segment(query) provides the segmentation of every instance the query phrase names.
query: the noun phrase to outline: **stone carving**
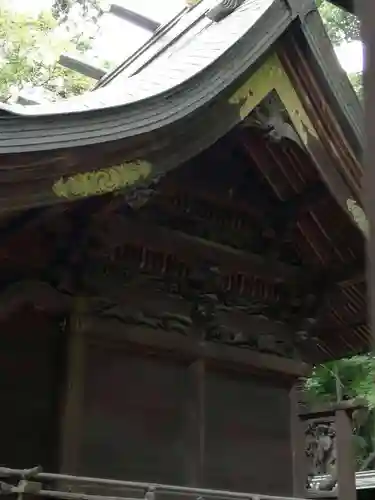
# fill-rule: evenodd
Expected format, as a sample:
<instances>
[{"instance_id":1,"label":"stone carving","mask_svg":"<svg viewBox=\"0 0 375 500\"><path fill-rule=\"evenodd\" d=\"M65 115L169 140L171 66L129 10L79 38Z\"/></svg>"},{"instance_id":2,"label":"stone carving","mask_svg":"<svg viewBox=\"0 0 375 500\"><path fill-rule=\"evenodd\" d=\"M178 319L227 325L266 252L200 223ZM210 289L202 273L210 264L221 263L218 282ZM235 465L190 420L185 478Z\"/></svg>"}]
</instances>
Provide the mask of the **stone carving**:
<instances>
[{"instance_id":1,"label":"stone carving","mask_svg":"<svg viewBox=\"0 0 375 500\"><path fill-rule=\"evenodd\" d=\"M150 175L152 168L151 164L145 161L138 160L131 162L124 162L123 164L91 172L79 173L67 178L61 178L53 184L52 189L55 195L59 197L68 199L81 198L113 192L123 189L145 179Z\"/></svg>"}]
</instances>

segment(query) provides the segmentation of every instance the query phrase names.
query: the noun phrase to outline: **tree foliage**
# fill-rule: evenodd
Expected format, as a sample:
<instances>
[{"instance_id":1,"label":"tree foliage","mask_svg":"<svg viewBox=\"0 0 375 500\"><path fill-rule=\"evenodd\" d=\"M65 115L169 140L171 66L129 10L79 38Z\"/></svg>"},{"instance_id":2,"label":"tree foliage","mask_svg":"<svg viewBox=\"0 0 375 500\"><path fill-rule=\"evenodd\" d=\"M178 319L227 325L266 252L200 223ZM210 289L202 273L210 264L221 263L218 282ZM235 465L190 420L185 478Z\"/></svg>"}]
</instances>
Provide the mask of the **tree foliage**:
<instances>
[{"instance_id":1,"label":"tree foliage","mask_svg":"<svg viewBox=\"0 0 375 500\"><path fill-rule=\"evenodd\" d=\"M360 40L360 22L357 17L338 7L330 3L326 0L318 0L317 3L321 15L326 27L327 32L333 44L338 45L344 42L348 42Z\"/></svg>"},{"instance_id":2,"label":"tree foliage","mask_svg":"<svg viewBox=\"0 0 375 500\"><path fill-rule=\"evenodd\" d=\"M66 22L69 18L74 10L79 12L81 18L92 21L97 22L100 16L103 12L102 8L103 0L54 0L52 7L52 16L60 22Z\"/></svg>"},{"instance_id":3,"label":"tree foliage","mask_svg":"<svg viewBox=\"0 0 375 500\"><path fill-rule=\"evenodd\" d=\"M367 402L368 411L359 412L354 417L354 425L356 457L358 469L364 469L371 468L375 463L374 428L373 424L375 415L375 358L371 355L361 355L342 360L334 361L315 367L312 376L308 379L305 387L306 391L307 401L311 404L317 405L329 402L335 402L345 399L362 398Z\"/></svg>"},{"instance_id":4,"label":"tree foliage","mask_svg":"<svg viewBox=\"0 0 375 500\"><path fill-rule=\"evenodd\" d=\"M21 90L31 88L43 88L50 92L52 99L80 94L92 85L92 80L55 63L61 53L84 50L90 45L90 41L82 38L78 40L76 32L59 23L53 16L51 12L42 12L37 16L12 10L11 5L2 0L0 0L0 101L8 101Z\"/></svg>"},{"instance_id":5,"label":"tree foliage","mask_svg":"<svg viewBox=\"0 0 375 500\"><path fill-rule=\"evenodd\" d=\"M360 22L357 17L338 7L325 0L316 0L316 2L327 32L332 42L335 46L356 41L360 41L361 37L360 30ZM360 99L364 98L363 97L362 73L358 73L348 75L353 87Z\"/></svg>"},{"instance_id":6,"label":"tree foliage","mask_svg":"<svg viewBox=\"0 0 375 500\"><path fill-rule=\"evenodd\" d=\"M317 366L314 370L312 376L308 381L306 386L308 396L311 402L330 402L343 399L362 398L366 399L371 408L375 408L375 358L370 355L358 355L350 358L332 362Z\"/></svg>"},{"instance_id":7,"label":"tree foliage","mask_svg":"<svg viewBox=\"0 0 375 500\"><path fill-rule=\"evenodd\" d=\"M359 73L355 73L348 75L351 83L360 100L363 100L363 76L361 72Z\"/></svg>"}]
</instances>

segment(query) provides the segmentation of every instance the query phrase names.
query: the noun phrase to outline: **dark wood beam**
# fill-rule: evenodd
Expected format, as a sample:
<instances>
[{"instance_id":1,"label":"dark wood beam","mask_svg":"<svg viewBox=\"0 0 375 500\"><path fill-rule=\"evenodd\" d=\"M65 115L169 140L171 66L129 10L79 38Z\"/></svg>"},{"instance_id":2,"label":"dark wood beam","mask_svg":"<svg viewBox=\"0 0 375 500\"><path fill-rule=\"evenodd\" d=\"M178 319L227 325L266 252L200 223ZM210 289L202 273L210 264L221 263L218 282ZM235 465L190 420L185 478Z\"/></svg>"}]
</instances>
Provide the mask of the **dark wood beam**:
<instances>
[{"instance_id":1,"label":"dark wood beam","mask_svg":"<svg viewBox=\"0 0 375 500\"><path fill-rule=\"evenodd\" d=\"M282 218L287 219L291 218L295 221L303 214L313 209L323 199L328 198L329 194L327 188L320 180L306 186L303 190L287 200L280 203L279 209L275 215Z\"/></svg>"},{"instance_id":2,"label":"dark wood beam","mask_svg":"<svg viewBox=\"0 0 375 500\"><path fill-rule=\"evenodd\" d=\"M42 309L57 314L61 314L65 313L69 310L71 303L71 298L57 290L48 283L40 281L25 281L16 282L12 284L0 291L0 320L11 314L16 312L25 305L31 305L39 309Z\"/></svg>"},{"instance_id":3,"label":"dark wood beam","mask_svg":"<svg viewBox=\"0 0 375 500\"><path fill-rule=\"evenodd\" d=\"M267 257L270 263L277 258L288 234L296 225L298 220L303 214L312 210L320 201L329 198L329 193L323 182L319 179L313 181L304 186L302 190L296 193L286 200L282 198L282 192L279 192L279 183L274 178L274 165L277 164L279 172L284 172L286 178L290 184L298 187L302 184L300 179L293 179L294 170L290 168L291 162L291 156L279 148L275 151L275 145L268 143L265 138L259 138L259 132L250 134L245 130L239 138L240 144L260 172L280 199L271 205L263 220L263 231L267 230L267 239L265 246L267 250ZM300 157L302 152L296 152ZM263 232L262 237L266 237Z\"/></svg>"},{"instance_id":4,"label":"dark wood beam","mask_svg":"<svg viewBox=\"0 0 375 500\"><path fill-rule=\"evenodd\" d=\"M117 207L122 198L119 196L104 195L99 197L93 197L85 201L80 200L74 204L61 204L49 207L38 208L34 208L23 211L12 217L4 228L0 232L1 243L4 247L11 238L21 232L40 227L44 224L48 223L61 214L68 211L91 217L98 214L99 211L112 210Z\"/></svg>"},{"instance_id":5,"label":"dark wood beam","mask_svg":"<svg viewBox=\"0 0 375 500\"><path fill-rule=\"evenodd\" d=\"M268 246L268 255L270 260L277 258L288 234L296 225L299 218L305 213L313 210L317 203L325 196L327 196L327 190L322 182L319 181L307 186L304 190L285 201L280 201L264 219L262 224L273 231L273 238Z\"/></svg>"},{"instance_id":6,"label":"dark wood beam","mask_svg":"<svg viewBox=\"0 0 375 500\"><path fill-rule=\"evenodd\" d=\"M307 421L312 419L316 419L328 417L333 417L337 411L346 411L350 413L368 406L366 400L360 398L355 399L347 400L338 402L330 403L325 404L324 406L320 405L315 407L310 407L299 412L300 420Z\"/></svg>"},{"instance_id":7,"label":"dark wood beam","mask_svg":"<svg viewBox=\"0 0 375 500\"><path fill-rule=\"evenodd\" d=\"M335 443L336 449L336 458L338 493L338 497L341 500L356 500L358 497L356 489L356 462L354 459L355 453L353 435L353 424L351 416L353 409L348 410L344 409L335 411L335 421L336 439ZM366 407L368 402L364 403L358 408Z\"/></svg>"},{"instance_id":8,"label":"dark wood beam","mask_svg":"<svg viewBox=\"0 0 375 500\"><path fill-rule=\"evenodd\" d=\"M293 284L305 284L309 290L317 281L342 287L360 283L364 278L364 265L361 260L333 268L320 270L304 268L283 263L276 260L269 261L263 256L240 250L180 232L149 224L125 217L114 215L108 225L108 229L105 233L105 246L110 248L127 244L134 244L169 255L177 255L188 264L196 265L203 261L215 264L225 272L253 275L274 282L282 282L289 281ZM318 279L320 273L322 279Z\"/></svg>"},{"instance_id":9,"label":"dark wood beam","mask_svg":"<svg viewBox=\"0 0 375 500\"><path fill-rule=\"evenodd\" d=\"M164 352L176 357L190 361L204 359L208 362L237 369L239 371L259 371L266 373L283 375L294 378L306 376L311 373L311 366L301 361L288 359L269 354L260 353L246 349L241 349L217 343L198 340L194 338L181 336L174 333L161 330L157 331L143 327L131 327L124 325L115 320L102 320L95 317L87 317L88 324L84 327L90 332L89 342L102 342L105 336L106 343L139 345L146 348L147 352Z\"/></svg>"},{"instance_id":10,"label":"dark wood beam","mask_svg":"<svg viewBox=\"0 0 375 500\"><path fill-rule=\"evenodd\" d=\"M196 267L200 263L218 267L223 272L257 276L271 282L300 281L304 278L305 271L300 267L278 262L274 262L270 265L262 256L238 250L231 247L158 226L148 224L142 221L114 215L109 221L105 222L101 237L102 243L108 250L131 244L167 255L175 255L183 261Z\"/></svg>"},{"instance_id":11,"label":"dark wood beam","mask_svg":"<svg viewBox=\"0 0 375 500\"><path fill-rule=\"evenodd\" d=\"M12 217L6 227L1 230L0 234L2 247L3 245L4 247L13 236L25 230L32 229L49 220L50 220L58 214L62 212L66 208L63 204L48 208L45 207L41 208L35 208L24 211Z\"/></svg>"},{"instance_id":12,"label":"dark wood beam","mask_svg":"<svg viewBox=\"0 0 375 500\"><path fill-rule=\"evenodd\" d=\"M306 480L308 476L308 464L306 458L306 443L305 426L299 417L301 402L300 396L302 391L300 389L301 383L300 379L292 388L289 395L290 397L290 431L292 450L293 480L293 496L296 498L306 498Z\"/></svg>"},{"instance_id":13,"label":"dark wood beam","mask_svg":"<svg viewBox=\"0 0 375 500\"><path fill-rule=\"evenodd\" d=\"M365 265L363 259L359 259L352 262L345 263L338 265L313 269L310 270L310 274L306 273L305 283L309 291L313 291L317 289L317 283L319 283L318 290L319 292L323 288L337 291L340 288L344 288L364 282L365 278Z\"/></svg>"},{"instance_id":14,"label":"dark wood beam","mask_svg":"<svg viewBox=\"0 0 375 500\"><path fill-rule=\"evenodd\" d=\"M187 421L186 436L186 478L188 486L198 487L203 486L204 474L205 442L205 421L206 397L205 393L206 377L206 368L204 359L197 359L190 364L187 371L187 383L188 395L186 403L186 417Z\"/></svg>"},{"instance_id":15,"label":"dark wood beam","mask_svg":"<svg viewBox=\"0 0 375 500\"><path fill-rule=\"evenodd\" d=\"M160 28L161 24L154 20L140 14L132 10L126 8L116 3L111 3L109 9L109 13L114 15L146 30L152 32L154 32Z\"/></svg>"},{"instance_id":16,"label":"dark wood beam","mask_svg":"<svg viewBox=\"0 0 375 500\"><path fill-rule=\"evenodd\" d=\"M88 62L74 55L66 54L61 54L58 63L62 66L73 71L95 80L100 80L106 74L106 70L102 68Z\"/></svg>"},{"instance_id":17,"label":"dark wood beam","mask_svg":"<svg viewBox=\"0 0 375 500\"><path fill-rule=\"evenodd\" d=\"M333 338L337 336L349 337L353 337L353 331L362 328L369 328L369 323L362 317L356 321L345 324L345 323L340 326L329 328L319 329L319 336L323 338L326 337Z\"/></svg>"},{"instance_id":18,"label":"dark wood beam","mask_svg":"<svg viewBox=\"0 0 375 500\"><path fill-rule=\"evenodd\" d=\"M270 205L257 193L251 193L249 196L251 203L237 199L228 192L228 196L223 196L223 193L217 193L213 190L206 190L195 184L187 185L185 181L180 184L176 182L168 181L164 186L163 183L156 199L164 203L170 203L174 200L187 198L193 203L206 203L215 210L225 210L233 214L237 214L240 216L247 216L250 218L258 217L268 211Z\"/></svg>"},{"instance_id":19,"label":"dark wood beam","mask_svg":"<svg viewBox=\"0 0 375 500\"><path fill-rule=\"evenodd\" d=\"M285 69L295 88L299 90L299 98L308 113L316 134L312 134L307 127L304 127L306 147L315 167L331 194L355 228L360 229L348 209L347 201L353 199L361 207L360 170L360 166L350 146L344 137L330 106L325 99L302 50L297 44L288 44L286 48L282 49L278 54ZM361 230L362 234L366 231Z\"/></svg>"},{"instance_id":20,"label":"dark wood beam","mask_svg":"<svg viewBox=\"0 0 375 500\"><path fill-rule=\"evenodd\" d=\"M87 263L87 252L90 238L98 218L107 214L112 210L115 210L122 201L120 196L114 197L105 195L91 198L84 203L80 204L66 216L70 216L70 232L68 237L61 242L61 246L56 252L56 257L58 261L55 267L61 265L63 272L59 279L59 286L64 289L68 288L78 291L80 287L80 283Z\"/></svg>"},{"instance_id":21,"label":"dark wood beam","mask_svg":"<svg viewBox=\"0 0 375 500\"><path fill-rule=\"evenodd\" d=\"M153 199L149 208L151 211L153 206L161 207L161 209L172 216L194 216L194 209L187 212L186 209L189 205L178 206L173 202L178 199L185 200L188 196L193 207L198 202L206 202L215 214L215 209L228 211L228 215L232 216L233 220L243 218L248 222L249 226L254 226L259 229L266 229L275 227L289 227L296 224L298 217L304 213L312 209L328 192L322 182L317 182L309 185L301 192L287 200L271 204L259 203L250 196L252 204L241 202L232 197L224 198L220 194L200 192L192 186L190 192L177 185L173 187L169 185L164 189Z\"/></svg>"},{"instance_id":22,"label":"dark wood beam","mask_svg":"<svg viewBox=\"0 0 375 500\"><path fill-rule=\"evenodd\" d=\"M329 192L322 181L319 179L311 182L300 191L287 200L280 200L269 215L270 220L276 218L288 219L292 218L295 223L300 215L313 209L320 201L329 197ZM267 148L267 143L265 139L260 140L257 137L244 132L240 138L242 145L257 167L262 176L264 176L272 187L272 180L268 173L270 166L274 165L276 160L282 172L286 168L288 169L291 159L281 151L274 152L271 146ZM306 161L311 161L307 157Z\"/></svg>"},{"instance_id":23,"label":"dark wood beam","mask_svg":"<svg viewBox=\"0 0 375 500\"><path fill-rule=\"evenodd\" d=\"M342 287L347 287L352 285L356 285L360 283L365 282L365 265L363 260L359 260L352 263L349 263L338 268L328 271L329 280L334 283Z\"/></svg>"},{"instance_id":24,"label":"dark wood beam","mask_svg":"<svg viewBox=\"0 0 375 500\"><path fill-rule=\"evenodd\" d=\"M82 430L84 406L85 364L85 333L82 328L81 318L86 314L86 303L81 298L75 298L73 302L65 334L67 338L66 368L65 377L66 377L61 400L60 443L59 456L60 460L59 467L59 473L66 474L74 474L78 473L79 463L79 447Z\"/></svg>"}]
</instances>

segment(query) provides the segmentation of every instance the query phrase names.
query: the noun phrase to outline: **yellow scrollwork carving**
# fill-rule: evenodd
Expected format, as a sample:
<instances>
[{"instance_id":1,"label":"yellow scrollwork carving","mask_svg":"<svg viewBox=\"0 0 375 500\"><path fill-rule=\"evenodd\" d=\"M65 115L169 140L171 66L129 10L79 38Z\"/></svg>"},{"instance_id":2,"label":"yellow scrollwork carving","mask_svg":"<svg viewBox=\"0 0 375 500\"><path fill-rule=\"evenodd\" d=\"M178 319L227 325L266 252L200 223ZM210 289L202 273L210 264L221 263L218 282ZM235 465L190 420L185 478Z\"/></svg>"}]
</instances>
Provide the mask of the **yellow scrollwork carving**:
<instances>
[{"instance_id":1,"label":"yellow scrollwork carving","mask_svg":"<svg viewBox=\"0 0 375 500\"><path fill-rule=\"evenodd\" d=\"M61 178L53 184L52 189L55 195L61 198L71 199L72 198L81 198L113 192L124 188L131 185L140 180L148 177L151 173L152 165L145 161L138 160L133 162L124 162L123 164L90 172L81 173L65 178Z\"/></svg>"},{"instance_id":2,"label":"yellow scrollwork carving","mask_svg":"<svg viewBox=\"0 0 375 500\"><path fill-rule=\"evenodd\" d=\"M369 223L367 218L363 210L356 202L352 197L347 200L347 207L355 222L365 236L369 238Z\"/></svg>"}]
</instances>

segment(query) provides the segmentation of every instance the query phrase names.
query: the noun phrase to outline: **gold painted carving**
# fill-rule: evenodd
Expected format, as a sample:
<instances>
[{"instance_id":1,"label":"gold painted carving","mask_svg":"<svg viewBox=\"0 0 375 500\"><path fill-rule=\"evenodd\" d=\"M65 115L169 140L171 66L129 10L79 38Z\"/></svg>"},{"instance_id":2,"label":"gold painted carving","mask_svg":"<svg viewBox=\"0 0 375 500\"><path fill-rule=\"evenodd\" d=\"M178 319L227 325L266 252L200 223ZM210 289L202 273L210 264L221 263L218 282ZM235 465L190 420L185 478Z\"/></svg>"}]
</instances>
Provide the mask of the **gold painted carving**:
<instances>
[{"instance_id":1,"label":"gold painted carving","mask_svg":"<svg viewBox=\"0 0 375 500\"><path fill-rule=\"evenodd\" d=\"M317 138L317 134L301 103L291 82L284 69L278 56L274 54L267 60L265 64L254 73L229 99L229 103L233 105L239 105L241 120L244 120L251 112L270 92L275 91L289 114L292 123L304 144L308 145L308 135Z\"/></svg>"},{"instance_id":2,"label":"gold painted carving","mask_svg":"<svg viewBox=\"0 0 375 500\"><path fill-rule=\"evenodd\" d=\"M352 197L347 200L347 207L353 218L355 222L362 232L368 239L369 236L369 223L367 218L363 210Z\"/></svg>"},{"instance_id":3,"label":"gold painted carving","mask_svg":"<svg viewBox=\"0 0 375 500\"><path fill-rule=\"evenodd\" d=\"M53 184L52 190L57 197L69 199L76 198L81 198L113 192L122 189L148 177L151 173L152 165L145 161L138 160L133 162L124 162L123 164L91 172L79 173L67 178L61 178Z\"/></svg>"}]
</instances>

